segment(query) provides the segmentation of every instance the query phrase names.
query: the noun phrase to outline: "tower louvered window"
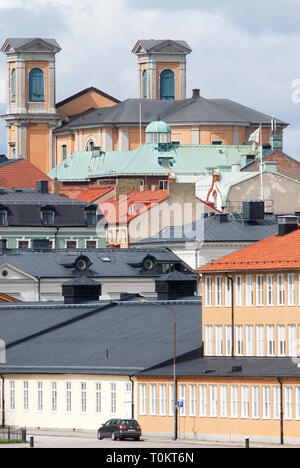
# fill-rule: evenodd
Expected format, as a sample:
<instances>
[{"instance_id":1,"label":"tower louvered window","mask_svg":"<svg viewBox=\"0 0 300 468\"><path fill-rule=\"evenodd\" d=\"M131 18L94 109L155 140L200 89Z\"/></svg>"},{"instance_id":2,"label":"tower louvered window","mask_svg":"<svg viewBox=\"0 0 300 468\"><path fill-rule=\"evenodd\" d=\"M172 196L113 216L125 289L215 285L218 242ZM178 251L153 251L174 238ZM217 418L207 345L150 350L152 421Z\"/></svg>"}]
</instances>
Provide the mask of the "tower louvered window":
<instances>
[{"instance_id":1,"label":"tower louvered window","mask_svg":"<svg viewBox=\"0 0 300 468\"><path fill-rule=\"evenodd\" d=\"M174 73L172 70L166 69L168 70L163 70L160 76L160 99L163 100L174 100L175 98L175 88L174 83L175 85Z\"/></svg>"},{"instance_id":2,"label":"tower louvered window","mask_svg":"<svg viewBox=\"0 0 300 468\"><path fill-rule=\"evenodd\" d=\"M34 68L30 71L29 76L29 101L44 101L45 99L44 84L44 74L42 70L38 68Z\"/></svg>"}]
</instances>

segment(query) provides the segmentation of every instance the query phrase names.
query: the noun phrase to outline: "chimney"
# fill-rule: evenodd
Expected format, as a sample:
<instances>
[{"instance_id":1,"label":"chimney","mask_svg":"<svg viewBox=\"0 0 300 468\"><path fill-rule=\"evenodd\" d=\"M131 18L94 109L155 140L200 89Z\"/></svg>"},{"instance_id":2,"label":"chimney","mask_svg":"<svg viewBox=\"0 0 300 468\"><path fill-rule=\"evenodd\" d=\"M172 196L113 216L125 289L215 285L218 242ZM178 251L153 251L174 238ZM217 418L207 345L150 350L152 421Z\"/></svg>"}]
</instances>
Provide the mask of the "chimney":
<instances>
[{"instance_id":1,"label":"chimney","mask_svg":"<svg viewBox=\"0 0 300 468\"><path fill-rule=\"evenodd\" d=\"M101 295L102 288L100 284L89 278L85 276L80 276L67 282L62 285L62 294L64 298L64 304L79 304L86 303L91 301L98 302Z\"/></svg>"},{"instance_id":2,"label":"chimney","mask_svg":"<svg viewBox=\"0 0 300 468\"><path fill-rule=\"evenodd\" d=\"M193 92L192 99L200 99L200 89L196 88L192 90Z\"/></svg>"},{"instance_id":3,"label":"chimney","mask_svg":"<svg viewBox=\"0 0 300 468\"><path fill-rule=\"evenodd\" d=\"M0 239L0 252L3 252L8 250L7 245L7 239Z\"/></svg>"},{"instance_id":4,"label":"chimney","mask_svg":"<svg viewBox=\"0 0 300 468\"><path fill-rule=\"evenodd\" d=\"M243 202L243 219L249 222L253 221L262 220L264 219L265 215L265 206L264 201L260 200L249 200Z\"/></svg>"},{"instance_id":5,"label":"chimney","mask_svg":"<svg viewBox=\"0 0 300 468\"><path fill-rule=\"evenodd\" d=\"M278 237L282 237L298 229L298 226L299 220L298 216L290 215L286 215L288 216L279 216L278 219Z\"/></svg>"},{"instance_id":6,"label":"chimney","mask_svg":"<svg viewBox=\"0 0 300 468\"><path fill-rule=\"evenodd\" d=\"M37 192L42 193L47 193L49 192L48 185L48 181L46 180L42 181L36 181L36 188Z\"/></svg>"},{"instance_id":7,"label":"chimney","mask_svg":"<svg viewBox=\"0 0 300 468\"><path fill-rule=\"evenodd\" d=\"M52 194L54 194L58 195L60 191L60 187L62 186L62 183L56 179L50 181L50 190Z\"/></svg>"},{"instance_id":8,"label":"chimney","mask_svg":"<svg viewBox=\"0 0 300 468\"><path fill-rule=\"evenodd\" d=\"M156 291L158 300L179 300L186 297L194 296L197 290L197 284L198 280L196 275L190 274L186 274L178 271L174 271L170 273L162 276L155 281L155 291Z\"/></svg>"},{"instance_id":9,"label":"chimney","mask_svg":"<svg viewBox=\"0 0 300 468\"><path fill-rule=\"evenodd\" d=\"M116 183L115 196L115 200L117 201L119 200L121 196L126 195L130 192L133 191L139 191L140 184L140 180L134 179L117 179Z\"/></svg>"}]
</instances>

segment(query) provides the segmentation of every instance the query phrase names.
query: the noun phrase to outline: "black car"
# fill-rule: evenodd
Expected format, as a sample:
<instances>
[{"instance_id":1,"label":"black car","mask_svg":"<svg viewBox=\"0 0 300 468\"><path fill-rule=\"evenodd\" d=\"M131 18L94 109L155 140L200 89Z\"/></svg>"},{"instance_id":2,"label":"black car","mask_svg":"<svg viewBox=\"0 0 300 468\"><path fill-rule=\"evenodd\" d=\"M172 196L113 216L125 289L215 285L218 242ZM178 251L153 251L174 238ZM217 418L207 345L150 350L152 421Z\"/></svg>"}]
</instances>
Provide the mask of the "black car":
<instances>
[{"instance_id":1,"label":"black car","mask_svg":"<svg viewBox=\"0 0 300 468\"><path fill-rule=\"evenodd\" d=\"M112 440L123 439L131 438L135 440L140 440L141 434L141 428L139 424L136 420L132 419L110 419L98 429L97 437L100 441L104 438L111 438Z\"/></svg>"}]
</instances>

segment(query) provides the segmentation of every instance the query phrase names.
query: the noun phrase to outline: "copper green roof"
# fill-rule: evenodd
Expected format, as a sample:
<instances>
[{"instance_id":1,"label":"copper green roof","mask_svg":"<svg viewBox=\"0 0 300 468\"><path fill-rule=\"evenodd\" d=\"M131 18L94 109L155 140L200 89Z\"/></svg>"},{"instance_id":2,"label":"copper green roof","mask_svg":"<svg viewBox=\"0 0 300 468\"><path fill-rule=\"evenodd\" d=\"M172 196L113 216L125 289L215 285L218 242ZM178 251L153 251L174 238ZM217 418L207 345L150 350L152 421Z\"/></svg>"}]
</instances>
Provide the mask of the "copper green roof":
<instances>
[{"instance_id":1,"label":"copper green roof","mask_svg":"<svg viewBox=\"0 0 300 468\"><path fill-rule=\"evenodd\" d=\"M171 129L169 125L165 122L160 120L158 120L150 123L146 128L145 132L148 133L171 133Z\"/></svg>"},{"instance_id":2,"label":"copper green roof","mask_svg":"<svg viewBox=\"0 0 300 468\"><path fill-rule=\"evenodd\" d=\"M234 164L239 164L242 155L251 154L252 150L250 146L232 146L194 145L172 146L166 150L160 149L151 144L146 144L133 151L109 151L105 153L89 152L76 152L72 154L56 167L49 172L49 177L53 179L56 178L61 181L84 181L99 178L103 178L123 176L141 176L146 175L167 176L171 172L177 175L183 175L194 176L206 174L208 168L228 167Z\"/></svg>"}]
</instances>

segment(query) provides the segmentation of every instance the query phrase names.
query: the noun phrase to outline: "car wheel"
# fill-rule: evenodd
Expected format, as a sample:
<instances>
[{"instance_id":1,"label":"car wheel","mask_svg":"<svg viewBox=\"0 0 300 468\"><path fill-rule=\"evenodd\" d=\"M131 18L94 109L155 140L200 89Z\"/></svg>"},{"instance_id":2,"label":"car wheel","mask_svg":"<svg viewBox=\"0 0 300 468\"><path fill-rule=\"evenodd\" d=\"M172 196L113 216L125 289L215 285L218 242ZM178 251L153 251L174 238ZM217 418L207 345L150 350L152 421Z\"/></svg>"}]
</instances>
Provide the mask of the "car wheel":
<instances>
[{"instance_id":1,"label":"car wheel","mask_svg":"<svg viewBox=\"0 0 300 468\"><path fill-rule=\"evenodd\" d=\"M133 440L139 441L140 439L140 437L137 437Z\"/></svg>"},{"instance_id":2,"label":"car wheel","mask_svg":"<svg viewBox=\"0 0 300 468\"><path fill-rule=\"evenodd\" d=\"M115 432L112 432L112 433L111 437L113 441L116 441L117 439Z\"/></svg>"},{"instance_id":3,"label":"car wheel","mask_svg":"<svg viewBox=\"0 0 300 468\"><path fill-rule=\"evenodd\" d=\"M103 439L103 435L102 437L100 431L98 431L97 436L98 440L102 440Z\"/></svg>"}]
</instances>

